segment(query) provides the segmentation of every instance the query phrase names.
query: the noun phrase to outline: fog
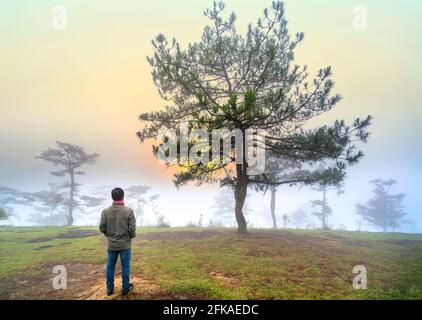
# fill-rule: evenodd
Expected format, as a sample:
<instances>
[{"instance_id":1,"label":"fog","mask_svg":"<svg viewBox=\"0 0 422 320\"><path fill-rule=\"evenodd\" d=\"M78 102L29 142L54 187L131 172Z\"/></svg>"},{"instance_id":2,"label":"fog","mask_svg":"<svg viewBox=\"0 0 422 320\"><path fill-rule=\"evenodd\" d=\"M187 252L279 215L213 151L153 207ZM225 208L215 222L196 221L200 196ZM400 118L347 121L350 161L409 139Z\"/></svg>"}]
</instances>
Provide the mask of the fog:
<instances>
[{"instance_id":1,"label":"fog","mask_svg":"<svg viewBox=\"0 0 422 320\"><path fill-rule=\"evenodd\" d=\"M216 186L203 185L199 187L191 186L176 188L170 181L163 181L154 184L142 179L124 181L118 177L113 177L113 174L104 174L110 185L124 187L135 184L151 186L148 195L157 194L161 195L156 203L156 211L163 215L172 227L179 227L198 224L198 220L202 219L202 226L208 226L210 220L223 223L227 227L235 227L234 211L230 220L219 217L214 207L222 192L229 193L234 202L233 190L226 188L220 189ZM349 177L345 180L344 194L338 195L335 190L327 192L327 202L334 211L328 219L330 229L357 230L359 217L356 213L356 202L364 203L373 195L368 181L382 176L374 168L372 175L363 175L359 164L354 168L349 170ZM322 198L320 193L307 186L300 187L281 186L277 188L276 199L276 215L279 227L296 228L320 228L322 223L311 213L315 211L309 201ZM399 181L408 182L411 176L397 174L384 175L385 178L394 177L400 182L393 188L392 193L406 192L407 196L404 201L407 223L402 225L397 231L404 232L422 232L421 222L418 213L418 192L413 191L412 184L407 184ZM259 228L272 228L272 222L270 210L270 192L257 192L250 188L246 202L248 209L246 218L250 227ZM39 221L34 220L33 215L36 211L29 206L15 205L12 216L8 221L3 221L2 225L27 226L40 225ZM75 209L75 225L97 225L102 209L111 204L111 198L97 208L84 210ZM23 191L34 192L47 187L48 182L61 180L50 175L45 171L44 180L29 184L30 176L23 184L16 183L17 179L8 185ZM282 217L285 213L291 219L294 213L299 208L303 209L307 214L306 222L299 226L291 221L284 227ZM157 224L156 213L152 210L150 202L143 205L144 212L142 222L142 226L153 226ZM88 167L87 172L80 180L84 184L80 189L79 194L89 193L93 188L100 186L91 182L89 177L94 175ZM361 227L361 231L380 231L378 227L363 223ZM63 207L56 210L55 214L67 215L67 209ZM49 216L49 211L40 213L45 217ZM105 194L111 190L105 189ZM132 202L127 199L128 205Z\"/></svg>"}]
</instances>

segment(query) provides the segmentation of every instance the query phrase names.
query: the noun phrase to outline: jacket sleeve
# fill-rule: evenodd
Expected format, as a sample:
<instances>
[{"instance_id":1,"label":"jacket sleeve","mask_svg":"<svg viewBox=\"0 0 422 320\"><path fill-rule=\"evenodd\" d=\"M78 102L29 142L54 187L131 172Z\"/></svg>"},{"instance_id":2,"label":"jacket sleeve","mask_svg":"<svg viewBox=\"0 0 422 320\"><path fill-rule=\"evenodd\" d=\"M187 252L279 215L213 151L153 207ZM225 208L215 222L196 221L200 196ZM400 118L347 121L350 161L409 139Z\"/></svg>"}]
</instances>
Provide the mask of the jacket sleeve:
<instances>
[{"instance_id":1,"label":"jacket sleeve","mask_svg":"<svg viewBox=\"0 0 422 320\"><path fill-rule=\"evenodd\" d=\"M103 210L101 215L101 219L99 227L99 229L105 236L107 233L107 221L106 217L105 210Z\"/></svg>"},{"instance_id":2,"label":"jacket sleeve","mask_svg":"<svg viewBox=\"0 0 422 320\"><path fill-rule=\"evenodd\" d=\"M128 228L128 233L129 231L130 238L132 238L136 237L136 221L133 210L132 209L129 215Z\"/></svg>"}]
</instances>

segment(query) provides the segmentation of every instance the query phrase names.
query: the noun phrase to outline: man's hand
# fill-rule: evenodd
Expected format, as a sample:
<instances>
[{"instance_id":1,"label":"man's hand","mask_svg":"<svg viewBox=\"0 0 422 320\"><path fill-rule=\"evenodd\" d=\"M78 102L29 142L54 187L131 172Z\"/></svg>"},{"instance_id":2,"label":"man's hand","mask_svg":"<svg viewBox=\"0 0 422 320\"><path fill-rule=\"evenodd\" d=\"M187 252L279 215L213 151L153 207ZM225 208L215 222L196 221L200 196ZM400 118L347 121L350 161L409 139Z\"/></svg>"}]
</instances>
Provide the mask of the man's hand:
<instances>
[{"instance_id":1,"label":"man's hand","mask_svg":"<svg viewBox=\"0 0 422 320\"><path fill-rule=\"evenodd\" d=\"M107 220L105 216L105 210L103 210L101 215L101 219L99 227L100 232L102 232L105 236L107 233Z\"/></svg>"},{"instance_id":2,"label":"man's hand","mask_svg":"<svg viewBox=\"0 0 422 320\"><path fill-rule=\"evenodd\" d=\"M136 237L136 221L133 210L132 209L129 215L128 229L129 233L131 239L135 237Z\"/></svg>"}]
</instances>

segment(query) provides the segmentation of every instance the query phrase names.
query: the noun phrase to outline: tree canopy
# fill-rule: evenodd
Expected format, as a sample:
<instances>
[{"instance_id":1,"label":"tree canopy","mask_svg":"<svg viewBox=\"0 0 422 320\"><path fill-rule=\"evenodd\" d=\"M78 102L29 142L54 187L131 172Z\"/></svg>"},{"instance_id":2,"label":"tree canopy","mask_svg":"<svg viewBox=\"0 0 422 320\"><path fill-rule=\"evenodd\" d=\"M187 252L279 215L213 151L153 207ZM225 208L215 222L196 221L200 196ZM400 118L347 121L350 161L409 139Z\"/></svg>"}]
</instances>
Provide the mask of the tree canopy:
<instances>
[{"instance_id":1,"label":"tree canopy","mask_svg":"<svg viewBox=\"0 0 422 320\"><path fill-rule=\"evenodd\" d=\"M310 129L306 127L308 121L331 110L341 100L341 96L332 92L334 84L330 67L321 68L314 78L310 79L307 68L294 64L294 50L304 39L304 33L298 33L292 37L288 31L283 2L273 2L271 10L265 8L263 17L254 25L250 24L245 35L239 34L235 26L236 15L223 16L224 4L220 2L204 12L211 23L204 28L200 41L189 44L186 48L182 48L175 38L171 42L161 33L152 42L155 54L147 59L152 67L153 80L162 98L169 103L164 110L144 113L138 118L146 125L137 133L141 140L159 137L163 129L173 129L177 132L174 137L166 136L165 140L181 138L180 121L187 121L189 130L203 129L210 134L214 130L238 130L241 134L242 144L234 143L230 132L222 136L230 139L230 161L224 161L224 153L212 154L212 144L202 136L199 150L195 144L197 137L189 141L188 148L195 151L189 155L191 160L199 153L211 155L200 161L181 161L182 141L178 142L178 166L182 169L175 174L175 185L182 185L192 181L199 185L203 183L216 183L233 186L236 201L235 212L239 232L247 232L246 222L242 210L247 191L248 185L277 184L287 183L264 174L249 173L251 166L246 148L246 132L252 129L264 144L258 146L270 155L287 158L298 163L331 160L331 167L327 169L332 175L313 172L313 180L343 175L347 165L355 164L364 155L357 147L356 142L366 142L369 134L367 130L372 117L358 118L350 125L339 119L332 124ZM153 149L156 157L163 142L157 142ZM235 162L234 155L240 155L241 159Z\"/></svg>"}]
</instances>

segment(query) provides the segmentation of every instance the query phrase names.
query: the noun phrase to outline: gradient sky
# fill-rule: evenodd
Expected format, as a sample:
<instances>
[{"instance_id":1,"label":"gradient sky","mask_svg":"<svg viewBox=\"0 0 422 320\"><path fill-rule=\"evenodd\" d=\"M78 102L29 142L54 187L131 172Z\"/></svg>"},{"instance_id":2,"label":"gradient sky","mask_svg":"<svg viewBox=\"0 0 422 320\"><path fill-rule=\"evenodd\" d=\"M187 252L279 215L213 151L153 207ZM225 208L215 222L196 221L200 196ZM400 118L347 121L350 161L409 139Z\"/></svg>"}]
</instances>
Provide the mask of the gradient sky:
<instances>
[{"instance_id":1,"label":"gradient sky","mask_svg":"<svg viewBox=\"0 0 422 320\"><path fill-rule=\"evenodd\" d=\"M137 117L141 112L160 109L163 105L152 82L146 56L152 54L151 41L158 33L177 38L182 45L198 40L206 21L201 12L213 2L202 0L177 1L163 0L151 1L129 0L123 2L99 0L81 1L3 0L0 5L0 184L31 191L41 189L56 179L48 174L49 165L33 158L42 150L51 146L58 140L83 145L88 151L101 153L102 159L97 165L87 169L87 174L82 180L86 186L107 185L149 184L162 194L162 211L175 224L196 218L203 207L212 203L216 190L211 188L189 188L178 192L171 184L171 174L153 158L150 146L141 146L135 135L140 126ZM335 210L333 223L353 224L357 217L353 215L355 203L370 198L369 180L376 178L395 178L399 183L395 190L407 193L405 204L408 218L416 224L405 226L407 231L422 232L422 219L420 214L422 146L422 108L420 100L422 89L422 38L418 35L422 30L422 2L417 0L391 1L362 0L356 1L286 0L286 11L291 33L305 32L305 41L296 51L296 63L308 65L311 72L329 65L333 67L335 88L344 98L334 111L317 119L316 124L331 122L335 119L351 120L358 116L374 115L375 119L369 144L364 146L365 158L348 172L345 195L338 198L333 194L330 202ZM270 1L254 0L228 0L227 12L236 10L238 30L244 31L249 22L255 22ZM316 195L308 190L281 188L279 194L279 212L288 213L302 203L306 203ZM52 25L52 9L57 3L66 7L68 30L53 30ZM358 5L366 6L368 14L367 30L353 29L353 8ZM255 195L250 199L257 209L267 210L269 198ZM257 219L256 224L266 225L267 221ZM187 199L196 198L186 207Z\"/></svg>"}]
</instances>

